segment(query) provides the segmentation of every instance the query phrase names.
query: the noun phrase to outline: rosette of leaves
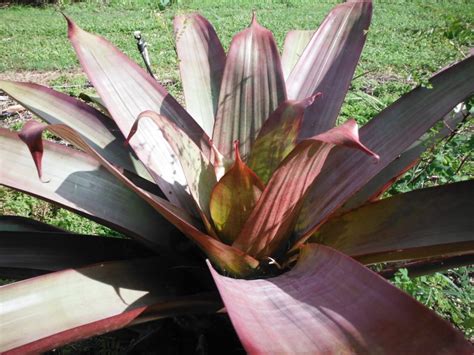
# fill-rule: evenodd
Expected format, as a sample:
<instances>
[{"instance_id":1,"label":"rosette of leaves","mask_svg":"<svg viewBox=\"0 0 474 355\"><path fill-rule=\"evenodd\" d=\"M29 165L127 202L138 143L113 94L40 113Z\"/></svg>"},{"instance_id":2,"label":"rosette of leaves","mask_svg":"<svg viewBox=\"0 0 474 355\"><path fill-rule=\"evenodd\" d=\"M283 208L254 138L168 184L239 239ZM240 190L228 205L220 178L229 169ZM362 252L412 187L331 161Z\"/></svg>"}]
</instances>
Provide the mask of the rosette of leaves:
<instances>
[{"instance_id":1,"label":"rosette of leaves","mask_svg":"<svg viewBox=\"0 0 474 355\"><path fill-rule=\"evenodd\" d=\"M123 233L128 239L117 239L75 235L24 219L3 216L0 265L3 275L41 275L1 287L0 348L2 352L20 353L44 351L72 341L154 319L181 314L215 312L223 304L245 349L251 353L472 353L472 348L459 331L363 265L398 260L401 267L413 262L432 263L473 260L472 182L464 182L416 191L377 201L380 194L416 161L425 148L450 131L441 130L435 136L425 134L439 121L447 118L452 128L460 118L444 116L474 91L474 60L472 56L437 73L430 81L430 88L418 87L393 103L359 130L353 119L334 127L366 38L372 11L371 1L353 1L335 6L316 32L290 31L280 56L272 34L253 18L249 27L235 36L226 54L211 24L199 14L177 16L174 25L186 106L185 110L159 83L102 37L84 31L68 18L68 35L83 68L106 108L105 114L79 100L35 84L1 81L0 88L48 123L28 121L19 134L4 129L0 131L2 169L0 183L53 202ZM64 139L76 148L42 140L44 129ZM184 235L199 247L200 251L178 248Z\"/></svg>"}]
</instances>

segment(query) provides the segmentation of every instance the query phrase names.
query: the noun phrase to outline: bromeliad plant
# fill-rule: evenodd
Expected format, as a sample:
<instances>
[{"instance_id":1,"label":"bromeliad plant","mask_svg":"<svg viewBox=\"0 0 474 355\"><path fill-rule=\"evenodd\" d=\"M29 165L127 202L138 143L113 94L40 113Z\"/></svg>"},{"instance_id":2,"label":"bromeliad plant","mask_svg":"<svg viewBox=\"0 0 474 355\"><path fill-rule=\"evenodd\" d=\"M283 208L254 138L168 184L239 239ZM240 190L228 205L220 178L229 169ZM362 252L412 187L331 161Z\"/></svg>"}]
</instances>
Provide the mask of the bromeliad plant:
<instances>
[{"instance_id":1,"label":"bromeliad plant","mask_svg":"<svg viewBox=\"0 0 474 355\"><path fill-rule=\"evenodd\" d=\"M207 265L235 329L246 351L253 353L471 353L472 347L452 326L361 264L393 261L420 262L473 260L473 223L467 212L473 205L471 181L407 193L379 201L374 201L398 176L411 167L426 147L450 131L442 130L434 137L425 133L474 91L474 58L468 58L434 75L430 88L416 88L375 117L359 131L354 119L334 128L365 40L372 12L371 1L354 1L336 6L315 33L295 30L288 34L281 59L271 33L253 18L251 26L235 36L226 55L211 24L199 14L177 16L174 25L187 111L159 83L104 39L83 30L67 18L69 37L83 67L107 110L103 112L68 96L36 84L0 81L0 88L50 124L28 121L19 135L3 128L0 132L2 171L0 183L54 202L119 231L136 241L75 235L23 219L3 217L2 274L33 272L47 274L1 287L0 350L15 353L42 351L82 338L161 317L190 313L215 312L220 306L219 297L205 281L206 270L175 245L181 238L175 227L198 246L210 261ZM46 129L74 145L77 149L40 139ZM192 288L182 276L182 270L194 270ZM30 152L41 179L35 179ZM447 116L453 128L460 117Z\"/></svg>"}]
</instances>

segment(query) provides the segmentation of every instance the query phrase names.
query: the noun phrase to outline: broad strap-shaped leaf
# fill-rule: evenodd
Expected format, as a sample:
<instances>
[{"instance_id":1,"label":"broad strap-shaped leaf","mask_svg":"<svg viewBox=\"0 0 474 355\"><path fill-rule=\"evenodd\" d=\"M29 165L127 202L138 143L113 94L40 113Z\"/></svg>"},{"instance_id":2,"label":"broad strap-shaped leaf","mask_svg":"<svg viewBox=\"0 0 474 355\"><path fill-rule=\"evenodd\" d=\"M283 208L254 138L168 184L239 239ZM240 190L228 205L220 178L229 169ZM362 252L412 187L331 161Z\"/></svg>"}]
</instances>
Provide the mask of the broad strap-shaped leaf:
<instances>
[{"instance_id":1,"label":"broad strap-shaped leaf","mask_svg":"<svg viewBox=\"0 0 474 355\"><path fill-rule=\"evenodd\" d=\"M148 179L152 179L142 164L123 146L124 138L118 129L114 122L92 107L74 98L41 85L30 83L25 83L0 80L0 89L4 91L32 112L50 124L64 123L70 126L79 132L84 138L89 143L107 159L113 163Z\"/></svg>"},{"instance_id":2,"label":"broad strap-shaped leaf","mask_svg":"<svg viewBox=\"0 0 474 355\"><path fill-rule=\"evenodd\" d=\"M337 5L328 15L306 47L287 80L288 99L302 99L312 95L317 92L322 92L323 96L310 107L306 111L301 132L301 138L307 138L326 131L334 126L364 45L372 14L372 1L358 1Z\"/></svg>"},{"instance_id":3,"label":"broad strap-shaped leaf","mask_svg":"<svg viewBox=\"0 0 474 355\"><path fill-rule=\"evenodd\" d=\"M252 354L411 354L472 354L472 347L459 331L454 329L449 323L379 276L348 257L330 248L311 244L302 249L299 262L292 270L278 277L256 280L239 280L221 276L210 266L211 271L234 327L246 351Z\"/></svg>"},{"instance_id":4,"label":"broad strap-shaped leaf","mask_svg":"<svg viewBox=\"0 0 474 355\"><path fill-rule=\"evenodd\" d=\"M298 234L302 236L300 240L302 242L314 232L321 223L325 220L368 182L425 133L439 120L445 116L452 108L474 93L474 56L470 57L440 72L430 80L432 88L419 87L405 95L378 115L360 130L361 139L367 147L379 154L381 159L378 165L369 164L370 159L351 151L336 150L331 154L325 167L317 182L311 189L307 197L297 226Z\"/></svg>"},{"instance_id":5,"label":"broad strap-shaped leaf","mask_svg":"<svg viewBox=\"0 0 474 355\"><path fill-rule=\"evenodd\" d=\"M315 32L311 30L293 30L288 32L285 38L284 43L281 61L282 68L285 80L287 80L296 63L297 63L307 45L313 36Z\"/></svg>"},{"instance_id":6,"label":"broad strap-shaped leaf","mask_svg":"<svg viewBox=\"0 0 474 355\"><path fill-rule=\"evenodd\" d=\"M0 299L2 303L0 310L0 352L12 354L40 353L76 340L111 331L138 323L172 315L177 315L190 312L212 312L219 309L219 302L211 295L191 295L186 289L186 282L179 270L164 262L153 258L148 258L99 264L79 269L71 269L50 274L11 284L0 288Z\"/></svg>"},{"instance_id":7,"label":"broad strap-shaped leaf","mask_svg":"<svg viewBox=\"0 0 474 355\"><path fill-rule=\"evenodd\" d=\"M341 145L357 149L377 159L377 155L368 149L359 141L357 124L354 120L350 120L342 125L327 132L301 142L296 147L281 164L273 175L247 221L234 245L247 253L260 259L271 256L280 251L289 238L300 209L303 198L308 189L319 174L330 151L337 145Z\"/></svg>"},{"instance_id":8,"label":"broad strap-shaped leaf","mask_svg":"<svg viewBox=\"0 0 474 355\"><path fill-rule=\"evenodd\" d=\"M377 272L381 276L388 279L394 277L397 272L400 268L406 268L410 277L414 277L433 273L455 268L459 268L465 266L469 266L474 264L474 252L461 255L431 258L413 261L409 261L402 263L398 262L393 266L384 267L382 270Z\"/></svg>"},{"instance_id":9,"label":"broad strap-shaped leaf","mask_svg":"<svg viewBox=\"0 0 474 355\"><path fill-rule=\"evenodd\" d=\"M138 129L138 125L147 119L151 120L158 126L164 137L171 147L176 155L186 178L188 186L198 208L201 216L207 225L209 226L210 217L209 206L211 191L217 181L213 165L210 163L208 158L204 156L202 152L199 148L186 133L180 129L177 125L167 118L152 111L145 111L139 115L127 139L127 143Z\"/></svg>"},{"instance_id":10,"label":"broad strap-shaped leaf","mask_svg":"<svg viewBox=\"0 0 474 355\"><path fill-rule=\"evenodd\" d=\"M212 260L224 270L230 274L243 276L252 273L258 265L258 261L238 249L229 246L211 237L200 230L199 226L193 218L183 210L164 199L150 193L136 185L118 169L101 156L81 138L79 134L69 127L64 125L53 125L45 126L35 121L29 121L24 127L22 131L23 138L28 144L33 156L42 157L42 150L35 150L31 148L38 149L37 141L41 139L41 134L43 130L47 129L78 147L95 159L126 186L149 204L156 210L166 219L183 233L196 243L208 256Z\"/></svg>"},{"instance_id":11,"label":"broad strap-shaped leaf","mask_svg":"<svg viewBox=\"0 0 474 355\"><path fill-rule=\"evenodd\" d=\"M166 116L176 123L192 138L198 137L195 142L207 155L209 151L208 141L199 139L199 132L203 132L201 128L165 89L145 71L127 57L110 43L103 38L84 31L68 18L68 36L79 58L81 65L111 114L124 136L127 136L138 115L143 111L151 110ZM155 125L150 122L144 124L142 129L139 129L131 141L130 145L170 201L183 208L193 208L192 198L185 189L186 182L182 171L171 149Z\"/></svg>"},{"instance_id":12,"label":"broad strap-shaped leaf","mask_svg":"<svg viewBox=\"0 0 474 355\"><path fill-rule=\"evenodd\" d=\"M215 227L221 240L228 244L232 244L237 238L241 230L262 193L264 189L264 185L257 175L242 161L239 152L238 141L235 144L235 162L228 172L219 181L215 186L212 192L210 203L210 213Z\"/></svg>"},{"instance_id":13,"label":"broad strap-shaped leaf","mask_svg":"<svg viewBox=\"0 0 474 355\"><path fill-rule=\"evenodd\" d=\"M405 259L416 259L471 252L474 250L474 220L471 215L474 208L474 180L420 190L394 196L365 206L332 219L323 225L309 241L327 245L353 257L364 263L384 262Z\"/></svg>"},{"instance_id":14,"label":"broad strap-shaped leaf","mask_svg":"<svg viewBox=\"0 0 474 355\"><path fill-rule=\"evenodd\" d=\"M88 103L91 103L97 105L99 109L106 117L111 118L112 118L105 105L103 101L100 97L100 96L88 94L81 92L78 97L84 101Z\"/></svg>"},{"instance_id":15,"label":"broad strap-shaped leaf","mask_svg":"<svg viewBox=\"0 0 474 355\"><path fill-rule=\"evenodd\" d=\"M59 228L55 226L44 223L25 217L21 216L9 215L2 215L0 218L0 232L43 232L62 233L67 232L63 229Z\"/></svg>"},{"instance_id":16,"label":"broad strap-shaped leaf","mask_svg":"<svg viewBox=\"0 0 474 355\"><path fill-rule=\"evenodd\" d=\"M211 137L213 129L219 96L220 88L225 64L226 56L220 41L213 27L205 18L198 13L175 16L174 27L176 39L176 46L187 111L200 125L209 136Z\"/></svg>"},{"instance_id":17,"label":"broad strap-shaped leaf","mask_svg":"<svg viewBox=\"0 0 474 355\"><path fill-rule=\"evenodd\" d=\"M454 132L459 123L465 119L467 112L461 111L454 113L449 113L443 120L443 126L437 133L427 133L422 136L399 156L382 170L374 177L358 192L347 201L338 211L338 213L346 212L361 206L368 201L375 200L380 196L401 176L418 162L422 153L440 141Z\"/></svg>"},{"instance_id":18,"label":"broad strap-shaped leaf","mask_svg":"<svg viewBox=\"0 0 474 355\"><path fill-rule=\"evenodd\" d=\"M44 272L57 271L68 268L73 268L106 261L119 260L147 256L152 256L151 252L132 240L118 238L81 235L65 232L22 232L0 231L0 274L5 277L5 269L10 275L13 270L24 271L40 271Z\"/></svg>"},{"instance_id":19,"label":"broad strap-shaped leaf","mask_svg":"<svg viewBox=\"0 0 474 355\"><path fill-rule=\"evenodd\" d=\"M267 118L286 98L286 90L282 72L279 53L271 32L258 24L254 15L250 27L236 35L231 43L226 62L222 82L215 125L213 133L213 140L219 150L227 157L232 156L234 140L239 140L243 159L246 160L255 139L263 123Z\"/></svg>"},{"instance_id":20,"label":"broad strap-shaped leaf","mask_svg":"<svg viewBox=\"0 0 474 355\"><path fill-rule=\"evenodd\" d=\"M251 151L248 160L249 167L261 178L264 183L267 183L274 171L285 157L293 150L296 145L301 126L302 119L306 108L311 105L319 94L302 100L288 100L283 102L269 117L264 123L257 136L257 138Z\"/></svg>"},{"instance_id":21,"label":"broad strap-shaped leaf","mask_svg":"<svg viewBox=\"0 0 474 355\"><path fill-rule=\"evenodd\" d=\"M148 245L159 250L170 250L170 237L174 237L177 231L144 201L137 196L106 170L95 160L84 153L66 146L46 141L42 142L44 150L43 161L45 165L44 178L48 182L44 183L39 180L28 149L15 132L0 128L0 165L2 169L0 175L0 184L28 193L55 203L126 234L146 241Z\"/></svg>"}]
</instances>

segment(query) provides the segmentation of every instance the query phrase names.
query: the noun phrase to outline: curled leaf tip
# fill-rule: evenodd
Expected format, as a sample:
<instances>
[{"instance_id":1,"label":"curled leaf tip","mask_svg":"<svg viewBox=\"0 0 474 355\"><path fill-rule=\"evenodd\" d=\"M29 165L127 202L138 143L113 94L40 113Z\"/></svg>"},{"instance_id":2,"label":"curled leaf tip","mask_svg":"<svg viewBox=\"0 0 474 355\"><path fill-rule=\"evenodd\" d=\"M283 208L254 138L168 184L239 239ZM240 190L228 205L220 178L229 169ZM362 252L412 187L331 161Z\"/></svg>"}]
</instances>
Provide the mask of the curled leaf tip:
<instances>
[{"instance_id":1,"label":"curled leaf tip","mask_svg":"<svg viewBox=\"0 0 474 355\"><path fill-rule=\"evenodd\" d=\"M322 96L322 94L323 93L319 92L302 100L301 101L301 105L305 108L309 107L310 106L314 103L316 99Z\"/></svg>"},{"instance_id":2,"label":"curled leaf tip","mask_svg":"<svg viewBox=\"0 0 474 355\"><path fill-rule=\"evenodd\" d=\"M354 118L351 118L343 124L343 126L347 126L352 132L354 139L355 137L353 147L354 147L367 154L373 157L373 162L377 164L380 158L379 155L374 152L367 147L359 141L359 132L358 125Z\"/></svg>"},{"instance_id":3,"label":"curled leaf tip","mask_svg":"<svg viewBox=\"0 0 474 355\"><path fill-rule=\"evenodd\" d=\"M154 114L154 112L149 110L146 110L138 115L138 116L130 129L130 131L125 141L124 142L124 146L127 147L130 145L130 141L137 131L139 122L143 117L148 117L151 115L149 114Z\"/></svg>"},{"instance_id":4,"label":"curled leaf tip","mask_svg":"<svg viewBox=\"0 0 474 355\"><path fill-rule=\"evenodd\" d=\"M42 162L43 150L42 133L45 127L45 125L33 120L28 120L25 124L21 130L18 134L19 138L26 144L30 152L37 170L38 175L39 179L43 182L49 182L49 180L43 180L42 175Z\"/></svg>"}]
</instances>

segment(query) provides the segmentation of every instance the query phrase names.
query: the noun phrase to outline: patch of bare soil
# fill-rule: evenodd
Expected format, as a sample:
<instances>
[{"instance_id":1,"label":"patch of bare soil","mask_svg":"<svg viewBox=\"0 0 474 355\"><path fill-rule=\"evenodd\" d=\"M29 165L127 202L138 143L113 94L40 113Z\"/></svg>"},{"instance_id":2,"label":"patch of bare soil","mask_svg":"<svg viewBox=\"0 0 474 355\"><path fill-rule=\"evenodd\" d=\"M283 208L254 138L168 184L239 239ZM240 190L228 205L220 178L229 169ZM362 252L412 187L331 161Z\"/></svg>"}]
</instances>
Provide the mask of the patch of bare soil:
<instances>
[{"instance_id":1,"label":"patch of bare soil","mask_svg":"<svg viewBox=\"0 0 474 355\"><path fill-rule=\"evenodd\" d=\"M53 82L61 78L70 79L66 81L84 76L83 72L78 67L78 69L55 71L8 71L0 73L0 80L9 80L25 82L30 82L48 86Z\"/></svg>"}]
</instances>

